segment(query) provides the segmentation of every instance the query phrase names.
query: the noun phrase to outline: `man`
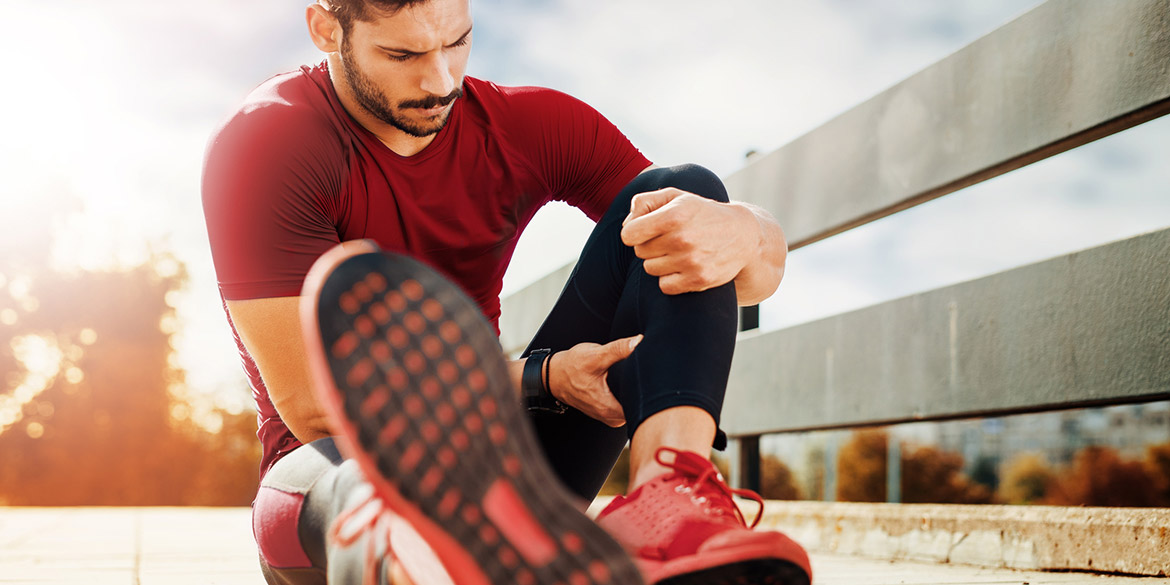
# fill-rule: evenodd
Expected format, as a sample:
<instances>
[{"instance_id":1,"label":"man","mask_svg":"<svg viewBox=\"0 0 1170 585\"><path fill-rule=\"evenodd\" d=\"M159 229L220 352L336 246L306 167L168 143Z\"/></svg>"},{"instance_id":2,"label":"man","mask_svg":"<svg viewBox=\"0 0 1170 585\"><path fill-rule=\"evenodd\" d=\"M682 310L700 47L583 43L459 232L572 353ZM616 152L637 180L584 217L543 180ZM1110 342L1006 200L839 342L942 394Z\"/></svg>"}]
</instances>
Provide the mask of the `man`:
<instances>
[{"instance_id":1,"label":"man","mask_svg":"<svg viewBox=\"0 0 1170 585\"><path fill-rule=\"evenodd\" d=\"M750 531L707 457L711 447L725 441L717 425L734 344L736 304L754 304L774 293L782 275L787 246L777 223L764 210L728 201L720 180L699 167L654 168L613 125L583 103L548 89L502 87L464 75L473 33L469 0L330 0L308 6L306 16L311 39L327 56L325 63L269 79L218 132L209 146L203 184L204 207L222 296L258 404L263 452L261 489L254 506L254 523L266 578L272 583L345 582L357 571L403 578L400 565L383 561L395 553L417 581L427 568L410 569L411 560L431 556L401 539L403 533L425 540L445 571L468 582L621 582L623 556L578 545L579 520L545 517L573 505L552 485L547 492L512 482L463 510L491 535L501 532L517 551L493 548L514 573L505 579L483 566L481 536L442 527L441 505L398 498L429 480L402 473L376 443L352 428L367 418L394 417L384 394L356 388L371 376L367 368L355 381L323 375L344 356L377 364L379 375L396 376L399 362L426 351L427 329L402 338L402 355L371 345L322 346L326 328L337 318L376 337L395 333L357 320L380 310L387 328L429 310L395 313L357 293L305 321L310 350L303 342L297 307L303 284L311 304L354 262L370 263L362 277L383 286L388 273L375 247L414 257L456 282L498 331L501 279L522 229L541 205L552 199L568 201L598 221L570 282L525 354L485 385L506 415L524 399L543 456L523 459L502 439L491 470L514 470L518 460L538 478L546 462L563 485L585 501L593 498L629 439L631 492L604 511L598 521L632 552L649 583L808 582L805 551L779 533ZM411 426L424 436L464 386L476 383L479 369L458 369L445 379L431 358L417 363L415 396L432 396ZM322 403L348 391L369 392L360 411L347 420L338 405L327 415ZM449 297L441 277L418 276L433 284L416 290L418 303ZM445 447L458 447L460 436L447 430L432 434L436 469ZM588 568L560 579L547 565L553 557ZM467 363L490 363L501 358L479 344ZM453 339L478 337L476 326L466 323L450 331ZM332 441L337 432L345 439L355 460L343 460ZM553 539L537 524L561 521L568 526ZM320 397L311 391L310 362L317 363ZM458 310L439 301L428 305L436 315ZM321 257L319 275L304 285L311 266ZM519 526L541 546L519 543ZM386 539L380 518L400 527ZM371 288L354 281L346 285L363 294ZM603 533L588 533L589 543L606 541ZM481 427L479 412L465 415ZM549 496L557 505L533 504Z\"/></svg>"}]
</instances>

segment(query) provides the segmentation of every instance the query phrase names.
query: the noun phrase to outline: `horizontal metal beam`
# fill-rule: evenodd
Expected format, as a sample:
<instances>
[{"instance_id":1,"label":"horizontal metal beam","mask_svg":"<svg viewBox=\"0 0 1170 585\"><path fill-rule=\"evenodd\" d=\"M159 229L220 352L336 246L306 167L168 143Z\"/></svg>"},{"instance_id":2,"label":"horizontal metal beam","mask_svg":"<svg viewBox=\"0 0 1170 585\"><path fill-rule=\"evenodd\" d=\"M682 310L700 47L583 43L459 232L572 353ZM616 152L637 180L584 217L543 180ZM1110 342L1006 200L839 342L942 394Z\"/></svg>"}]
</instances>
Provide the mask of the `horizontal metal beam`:
<instances>
[{"instance_id":1,"label":"horizontal metal beam","mask_svg":"<svg viewBox=\"0 0 1170 585\"><path fill-rule=\"evenodd\" d=\"M1170 230L1165 230L783 330L764 334L742 334L737 346L721 425L730 435L747 436L771 432L836 428L1036 411L1170 398Z\"/></svg>"},{"instance_id":2,"label":"horizontal metal beam","mask_svg":"<svg viewBox=\"0 0 1170 585\"><path fill-rule=\"evenodd\" d=\"M1052 0L776 151L760 158L725 179L733 199L759 204L779 218L794 249L1120 131L1170 112L1170 0Z\"/></svg>"}]
</instances>

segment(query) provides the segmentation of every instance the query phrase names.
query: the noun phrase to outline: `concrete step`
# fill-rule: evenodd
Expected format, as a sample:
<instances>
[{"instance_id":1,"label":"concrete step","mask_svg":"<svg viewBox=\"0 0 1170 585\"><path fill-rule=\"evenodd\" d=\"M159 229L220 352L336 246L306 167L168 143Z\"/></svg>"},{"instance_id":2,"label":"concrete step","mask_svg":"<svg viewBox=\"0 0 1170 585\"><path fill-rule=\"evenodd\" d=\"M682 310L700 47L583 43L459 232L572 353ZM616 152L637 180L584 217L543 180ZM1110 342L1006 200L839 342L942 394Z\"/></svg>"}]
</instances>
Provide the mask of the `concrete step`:
<instances>
[{"instance_id":1,"label":"concrete step","mask_svg":"<svg viewBox=\"0 0 1170 585\"><path fill-rule=\"evenodd\" d=\"M81 585L263 585L251 532L248 508L0 508L0 584ZM906 562L890 562L814 553L813 562L816 583L823 585L917 585L922 584L973 585L978 584L1147 585L1170 582L1166 579L1105 576L1077 573L1047 573Z\"/></svg>"}]
</instances>

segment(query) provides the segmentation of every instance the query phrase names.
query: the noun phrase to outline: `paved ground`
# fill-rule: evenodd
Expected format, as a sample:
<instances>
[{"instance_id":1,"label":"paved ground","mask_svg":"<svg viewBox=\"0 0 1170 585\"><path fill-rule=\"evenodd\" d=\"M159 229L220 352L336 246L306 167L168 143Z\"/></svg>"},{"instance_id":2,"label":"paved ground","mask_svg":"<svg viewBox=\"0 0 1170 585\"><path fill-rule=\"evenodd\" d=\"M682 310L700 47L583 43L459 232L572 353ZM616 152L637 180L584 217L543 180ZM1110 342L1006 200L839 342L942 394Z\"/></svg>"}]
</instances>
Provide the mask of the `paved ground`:
<instances>
[{"instance_id":1,"label":"paved ground","mask_svg":"<svg viewBox=\"0 0 1170 585\"><path fill-rule=\"evenodd\" d=\"M125 509L99 508L66 508L62 509L0 508L0 584L80 585L264 585L257 568L247 509L165 508ZM1147 585L1170 583L1170 579L1109 577L1083 574L1022 572L943 565L928 565L900 562L894 563L814 554L814 570L818 585L983 585L1006 584L1049 585Z\"/></svg>"}]
</instances>

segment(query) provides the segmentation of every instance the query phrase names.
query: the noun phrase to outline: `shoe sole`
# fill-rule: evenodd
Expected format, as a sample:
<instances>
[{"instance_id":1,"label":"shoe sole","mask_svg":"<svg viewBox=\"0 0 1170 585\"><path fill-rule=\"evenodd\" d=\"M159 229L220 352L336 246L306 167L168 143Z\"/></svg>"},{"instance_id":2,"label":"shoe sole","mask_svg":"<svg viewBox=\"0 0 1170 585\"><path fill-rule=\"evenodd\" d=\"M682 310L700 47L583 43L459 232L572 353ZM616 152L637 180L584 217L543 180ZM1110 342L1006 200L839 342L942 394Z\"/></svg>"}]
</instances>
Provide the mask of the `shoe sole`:
<instances>
[{"instance_id":1,"label":"shoe sole","mask_svg":"<svg viewBox=\"0 0 1170 585\"><path fill-rule=\"evenodd\" d=\"M754 559L752 560L723 565L659 580L654 585L810 585L810 580L804 569L793 563L777 559Z\"/></svg>"},{"instance_id":2,"label":"shoe sole","mask_svg":"<svg viewBox=\"0 0 1170 585\"><path fill-rule=\"evenodd\" d=\"M330 414L342 451L357 461L386 504L410 523L432 549L453 581L460 585L639 585L643 581L633 561L607 533L576 509L571 497L547 466L514 390L495 334L473 302L459 288L428 267L408 257L378 252L356 254L335 250L317 262L306 281L302 317L319 399Z\"/></svg>"},{"instance_id":3,"label":"shoe sole","mask_svg":"<svg viewBox=\"0 0 1170 585\"><path fill-rule=\"evenodd\" d=\"M774 539L770 542L744 543L735 547L710 549L701 553L680 558L644 568L647 581L653 585L809 585L811 581L811 568L807 554L800 545L780 533L772 533Z\"/></svg>"}]
</instances>

